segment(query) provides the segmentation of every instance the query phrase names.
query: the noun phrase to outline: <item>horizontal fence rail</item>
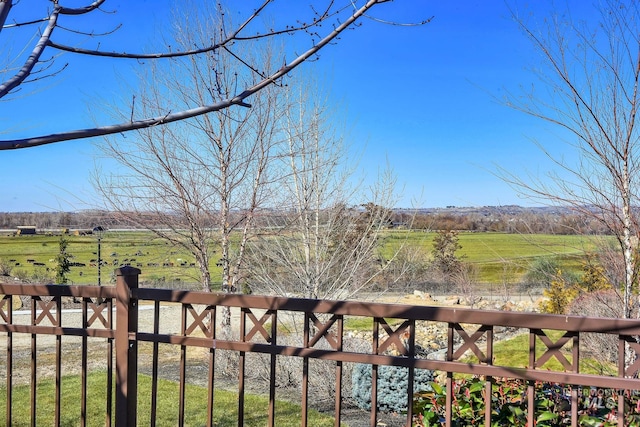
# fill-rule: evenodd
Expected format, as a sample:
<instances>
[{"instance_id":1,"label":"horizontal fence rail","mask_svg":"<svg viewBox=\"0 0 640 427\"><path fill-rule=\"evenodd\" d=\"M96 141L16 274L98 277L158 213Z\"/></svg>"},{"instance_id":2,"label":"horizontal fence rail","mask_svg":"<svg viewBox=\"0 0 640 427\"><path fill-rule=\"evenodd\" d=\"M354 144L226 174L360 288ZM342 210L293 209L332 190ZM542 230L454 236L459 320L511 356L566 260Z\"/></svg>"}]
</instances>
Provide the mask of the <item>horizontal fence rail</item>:
<instances>
[{"instance_id":1,"label":"horizontal fence rail","mask_svg":"<svg viewBox=\"0 0 640 427\"><path fill-rule=\"evenodd\" d=\"M336 427L340 425L346 397L342 395L345 363L372 365L370 426L375 426L378 418L378 366L408 367L407 408L405 425L412 425L413 379L417 368L443 373L446 393L446 414L443 425L452 425L453 377L460 374L479 376L486 382L485 405L485 425L490 425L492 417L492 384L495 378L521 379L527 383L528 425L536 423L534 384L540 382L573 386L570 393L572 425L578 425L578 386L623 390L640 390L639 360L629 362L631 355L640 351L636 338L640 335L640 320L566 316L351 301L336 301L138 288L139 269L124 266L116 271L116 287L48 285L0 284L0 331L6 346L5 374L6 425L12 425L16 335L26 335L29 340L31 425L37 425L39 342L46 336L54 340L55 409L54 424L60 426L63 345L71 336L80 341L81 424L86 425L89 339L104 342L103 364L106 369L106 398L104 404L104 425L135 426L138 421L139 345L151 345L151 424L155 425L158 383L160 374L159 345L168 345L179 349L178 398L176 402L180 426L184 424L187 396L188 349L201 348L207 355L207 425L214 425L216 353L223 351L237 354L238 427L244 425L248 354L261 354L268 359L269 383L268 423L273 427L276 413L276 363L281 356L302 360L302 378L300 390L301 426L308 425L310 360L324 360L333 363L335 396L333 413ZM586 332L615 336L619 344L617 374L608 376L580 373L581 338ZM493 352L497 328L521 329L529 334L529 360L527 366L503 366L495 364ZM418 350L417 327L423 323L438 324L447 330L443 361ZM371 330L366 333L368 346L346 348L350 335L345 330L345 321L353 318L371 319ZM82 321L73 325L67 324L68 315L62 303L69 299L75 300ZM165 318L162 308L168 305L180 306L180 318ZM618 425L624 425L624 395L619 393L617 415ZM153 321L142 329L138 321L144 307ZM561 364L562 371L549 371L544 364L553 359ZM14 298L21 298L24 306L18 311L13 308ZM303 325L298 329L282 327L292 322ZM551 338L548 331L560 331L560 338ZM166 324L180 325L167 333Z\"/></svg>"}]
</instances>

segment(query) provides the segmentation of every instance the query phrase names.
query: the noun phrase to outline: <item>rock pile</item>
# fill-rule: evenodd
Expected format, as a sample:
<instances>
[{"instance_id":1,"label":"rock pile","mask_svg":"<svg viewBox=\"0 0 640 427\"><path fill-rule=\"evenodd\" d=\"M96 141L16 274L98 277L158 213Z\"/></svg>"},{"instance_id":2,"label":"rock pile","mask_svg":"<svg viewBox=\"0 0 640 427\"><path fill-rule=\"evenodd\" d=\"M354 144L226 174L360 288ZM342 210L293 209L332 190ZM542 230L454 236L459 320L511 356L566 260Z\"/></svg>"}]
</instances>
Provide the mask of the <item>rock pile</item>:
<instances>
[{"instance_id":1,"label":"rock pile","mask_svg":"<svg viewBox=\"0 0 640 427\"><path fill-rule=\"evenodd\" d=\"M448 324L440 322L418 322L416 324L416 349L418 356L433 359L444 360L447 346ZM536 312L539 302L530 299L517 301L509 300L483 298L476 302L475 309L517 312ZM443 297L434 297L427 293L416 290L410 295L400 298L397 302L409 304L465 307L462 297L455 295ZM494 330L494 342L508 339L522 332L518 329L496 326ZM347 337L370 343L372 338L371 331L348 332ZM463 342L462 337L454 332L454 348L458 348ZM380 329L380 342L384 341L388 336ZM477 341L481 348L487 338L483 337ZM471 335L474 330L472 325L467 333ZM391 349L389 353L397 353L397 349Z\"/></svg>"}]
</instances>

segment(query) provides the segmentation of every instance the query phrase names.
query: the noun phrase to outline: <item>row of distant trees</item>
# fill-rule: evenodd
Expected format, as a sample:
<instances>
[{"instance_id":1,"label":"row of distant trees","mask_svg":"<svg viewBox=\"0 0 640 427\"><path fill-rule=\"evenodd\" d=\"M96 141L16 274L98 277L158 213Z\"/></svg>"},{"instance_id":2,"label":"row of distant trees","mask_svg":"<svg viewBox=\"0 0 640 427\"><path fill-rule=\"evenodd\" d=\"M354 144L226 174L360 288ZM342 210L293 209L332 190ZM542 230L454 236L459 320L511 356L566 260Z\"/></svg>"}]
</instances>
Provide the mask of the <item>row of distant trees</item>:
<instances>
[{"instance_id":1,"label":"row of distant trees","mask_svg":"<svg viewBox=\"0 0 640 427\"><path fill-rule=\"evenodd\" d=\"M419 210L390 209L386 224L388 228L419 230L455 230L459 231L551 234L587 234L605 235L610 233L601 222L581 213L555 212L548 213L535 209L519 208L517 213L505 212L499 207L484 209L485 213L473 212L448 213L443 211L424 212ZM25 225L34 226L41 230L61 229L65 228L78 229L88 229L100 225L110 228L124 229L131 228L149 228L162 226L163 216L149 212L145 213L137 212L137 218L135 222L122 213L107 211L87 210L76 212L0 212L0 229L10 229ZM291 211L269 209L261 211L255 220L256 228L278 227L285 227L290 221ZM355 216L366 211L365 206L347 206ZM174 215L177 223L187 228L187 220L178 215ZM240 212L230 212L230 218L238 221L244 215Z\"/></svg>"}]
</instances>

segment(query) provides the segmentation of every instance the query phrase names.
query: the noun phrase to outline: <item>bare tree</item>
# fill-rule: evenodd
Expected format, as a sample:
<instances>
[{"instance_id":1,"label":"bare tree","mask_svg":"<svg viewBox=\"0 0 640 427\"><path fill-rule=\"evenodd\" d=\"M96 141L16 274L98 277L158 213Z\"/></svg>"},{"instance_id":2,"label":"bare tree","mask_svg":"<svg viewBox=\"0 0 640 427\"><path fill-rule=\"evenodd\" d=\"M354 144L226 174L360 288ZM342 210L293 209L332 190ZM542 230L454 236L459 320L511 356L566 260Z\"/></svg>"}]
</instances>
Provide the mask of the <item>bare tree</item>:
<instances>
[{"instance_id":1,"label":"bare tree","mask_svg":"<svg viewBox=\"0 0 640 427\"><path fill-rule=\"evenodd\" d=\"M479 293L478 284L479 272L479 268L477 265L469 263L461 263L457 270L454 274L453 279L455 286L455 291L459 293L460 297L465 304L472 308L483 299Z\"/></svg>"},{"instance_id":2,"label":"bare tree","mask_svg":"<svg viewBox=\"0 0 640 427\"><path fill-rule=\"evenodd\" d=\"M200 281L204 290L213 288L210 268L213 250L221 250L217 262L222 270L221 280L222 290L229 291L235 289L239 280L244 252L256 209L262 206L269 187L269 166L278 144L277 129L279 118L278 92L274 86L255 93L253 109L231 109L219 114L205 114L168 126L156 126L140 129L130 138L110 138L101 146L105 156L120 165L109 174L99 171L95 174L96 186L111 210L116 212L141 228L149 228L158 236L193 253L200 272ZM232 55L215 54L176 58L162 66L152 64L140 78L141 93L135 107L144 115L158 115L165 111L179 110L192 103L214 104L228 97L238 85L252 85L258 75L247 70L241 60ZM178 50L186 50L191 46L199 45L226 25L202 5L196 9L194 3L190 13L176 17L176 28L186 28L187 23L190 31L179 31L175 36ZM244 59L261 64L267 71L274 56L266 44L259 52L244 52ZM239 237L232 247L231 233L238 233ZM151 213L156 220L151 226L146 218Z\"/></svg>"},{"instance_id":3,"label":"bare tree","mask_svg":"<svg viewBox=\"0 0 640 427\"><path fill-rule=\"evenodd\" d=\"M577 297L568 307L568 313L572 315L585 316L612 317L617 318L624 312L624 308L618 294L612 290L599 290L594 292L584 293ZM607 334L586 333L581 335L581 351L585 351L590 356L590 360L599 365L605 365L608 363L615 363L618 359L618 353L619 347L618 336Z\"/></svg>"},{"instance_id":4,"label":"bare tree","mask_svg":"<svg viewBox=\"0 0 640 427\"><path fill-rule=\"evenodd\" d=\"M329 44L336 42L343 32L368 15L375 8L388 0L368 0L364 2L324 0L310 1L305 16L291 16L289 21L283 19L280 27L272 27L267 16L281 4L275 0L260 0L242 21L233 26L218 28L195 45L186 46L181 50L168 47L164 52L134 53L131 46L125 46L119 52L100 50L100 41L91 42L94 47L85 48L65 43L65 35L82 33L88 37L96 37L95 33L81 30L84 16L100 14L111 3L106 0L88 1L85 7L64 7L66 1L62 0L40 2L48 9L45 16L35 16L22 22L13 21L10 17L14 10L27 7L36 14L42 9L34 8L34 2L15 2L11 0L0 0L0 29L3 34L24 27L35 27L33 40L23 46L18 46L16 55L9 55L4 63L0 63L0 99L21 89L27 83L54 77L64 70L65 64L56 67L54 60L58 52L66 52L76 56L101 56L115 59L152 62L161 59L170 59L200 57L216 58L220 55L231 55L257 77L249 82L241 82L223 96L202 103L196 98L178 110L165 109L152 116L139 115L132 112L128 119L115 124L85 129L70 130L52 134L0 141L0 150L17 149L64 141L114 134L161 125L228 109L234 106L250 107L248 99L264 89L273 85L301 64L316 57L321 50ZM283 38L294 35L297 46L303 46L292 58L281 63L277 69L270 70L244 53L253 51L252 45L263 40ZM223 14L224 8L218 3L219 14ZM192 29L187 25L187 33ZM71 31L61 32L63 28Z\"/></svg>"},{"instance_id":5,"label":"bare tree","mask_svg":"<svg viewBox=\"0 0 640 427\"><path fill-rule=\"evenodd\" d=\"M378 280L380 289L384 291L407 292L422 291L430 281L432 277L430 270L430 254L424 250L423 244L408 244L405 237L400 236L397 246L388 241L384 244L389 247L392 258L386 262L384 274Z\"/></svg>"},{"instance_id":6,"label":"bare tree","mask_svg":"<svg viewBox=\"0 0 640 427\"><path fill-rule=\"evenodd\" d=\"M535 69L542 87L532 86L531 92L520 98L513 96L507 101L511 106L559 127L567 137L563 141L576 153L577 159L574 163L540 146L558 168L545 179L519 176L505 172L505 178L529 195L559 204L572 206L575 211L598 220L616 237L624 261L625 273L621 285L624 296L625 317L631 317L633 290L638 274L636 252L638 232L637 212L633 208L638 205L638 190L640 182L640 136L637 123L637 113L640 105L640 13L638 2L609 0L601 3L600 18L596 23L573 22L570 13L563 13L546 20L541 30L514 14L516 20L541 56L540 68Z\"/></svg>"},{"instance_id":7,"label":"bare tree","mask_svg":"<svg viewBox=\"0 0 640 427\"><path fill-rule=\"evenodd\" d=\"M251 260L248 264L248 275L251 288L259 292L281 295L296 295L309 298L347 298L371 284L384 270L389 263L380 254L381 232L389 227L392 212L387 208L394 203L394 178L389 172L370 188L360 191L353 186L353 165L347 163L348 154L341 138L336 136L330 123L326 104L309 91L301 91L297 98L293 90L289 92L291 103L286 116L285 135L288 147L283 166L285 179L280 183L279 210L284 217L284 224L271 227L250 243Z\"/></svg>"}]
</instances>

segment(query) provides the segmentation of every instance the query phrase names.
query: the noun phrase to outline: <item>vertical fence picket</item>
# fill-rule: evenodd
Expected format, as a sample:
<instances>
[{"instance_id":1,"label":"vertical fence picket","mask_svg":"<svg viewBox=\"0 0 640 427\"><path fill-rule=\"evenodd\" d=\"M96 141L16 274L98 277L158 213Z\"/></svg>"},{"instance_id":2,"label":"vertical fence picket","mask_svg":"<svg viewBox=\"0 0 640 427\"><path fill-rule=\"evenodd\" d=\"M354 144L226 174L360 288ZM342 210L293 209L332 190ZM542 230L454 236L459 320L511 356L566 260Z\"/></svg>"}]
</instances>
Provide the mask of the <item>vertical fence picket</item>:
<instances>
[{"instance_id":1,"label":"vertical fence picket","mask_svg":"<svg viewBox=\"0 0 640 427\"><path fill-rule=\"evenodd\" d=\"M83 427L86 425L87 407L87 340L87 336L83 335L81 339L81 424ZM88 315L87 311L88 307L87 298L82 298L81 308L82 312L82 328L88 328Z\"/></svg>"},{"instance_id":2,"label":"vertical fence picket","mask_svg":"<svg viewBox=\"0 0 640 427\"><path fill-rule=\"evenodd\" d=\"M209 338L211 338L211 345L209 349L209 358L208 381L207 416L207 427L213 427L214 401L215 397L214 388L215 383L216 351L216 341L217 337L216 318L217 308L214 306L208 306L206 310L209 310Z\"/></svg>"},{"instance_id":3,"label":"vertical fence picket","mask_svg":"<svg viewBox=\"0 0 640 427\"><path fill-rule=\"evenodd\" d=\"M335 397L334 411L335 415L334 426L339 427L341 424L342 398L343 361L338 360L336 363L336 374ZM343 316L337 316L337 336L336 351L343 352L343 335L344 333Z\"/></svg>"},{"instance_id":4,"label":"vertical fence picket","mask_svg":"<svg viewBox=\"0 0 640 427\"><path fill-rule=\"evenodd\" d=\"M158 367L159 359L158 361L159 343L155 341L152 346L153 349L152 360L151 395L151 416L150 423L151 427L156 427L157 409L158 379ZM154 301L154 309L153 332L155 335L159 334L160 301Z\"/></svg>"},{"instance_id":5,"label":"vertical fence picket","mask_svg":"<svg viewBox=\"0 0 640 427\"><path fill-rule=\"evenodd\" d=\"M6 351L6 425L8 426L12 425L12 412L13 366L13 332L7 331ZM1 313L5 324L11 325L13 322L13 295L4 295L2 300L3 304L7 308Z\"/></svg>"},{"instance_id":6,"label":"vertical fence picket","mask_svg":"<svg viewBox=\"0 0 640 427\"><path fill-rule=\"evenodd\" d=\"M268 427L275 427L276 396L276 377L277 373L276 368L277 356L275 351L270 354L270 368L269 391L268 423ZM271 327L270 336L271 340L270 345L275 347L277 344L277 311L271 311Z\"/></svg>"},{"instance_id":7,"label":"vertical fence picket","mask_svg":"<svg viewBox=\"0 0 640 427\"><path fill-rule=\"evenodd\" d=\"M31 400L31 411L30 418L32 427L37 427L36 417L37 397L37 334L32 332L31 337L31 392L30 396ZM36 300L41 299L38 297L31 297L31 325L36 326Z\"/></svg>"},{"instance_id":8,"label":"vertical fence picket","mask_svg":"<svg viewBox=\"0 0 640 427\"><path fill-rule=\"evenodd\" d=\"M138 289L138 277L141 271L137 268L125 266L116 270L116 285L117 303L116 312L117 316L116 325L116 427L135 427L137 423L137 339L130 339L130 335L138 332L138 301L132 297L132 290Z\"/></svg>"},{"instance_id":9,"label":"vertical fence picket","mask_svg":"<svg viewBox=\"0 0 640 427\"><path fill-rule=\"evenodd\" d=\"M186 367L187 346L183 344L180 347L179 376L179 380L178 419L178 426L183 427L184 425L185 409ZM191 307L189 304L181 304L181 335L186 337L187 321L187 309Z\"/></svg>"},{"instance_id":10,"label":"vertical fence picket","mask_svg":"<svg viewBox=\"0 0 640 427\"><path fill-rule=\"evenodd\" d=\"M453 414L452 408L453 406L453 389L454 385L453 376L453 372L447 371L446 375L445 394L446 392L445 403L445 427L451 427ZM454 324L449 321L447 331L447 344L446 361L453 361L454 332Z\"/></svg>"},{"instance_id":11,"label":"vertical fence picket","mask_svg":"<svg viewBox=\"0 0 640 427\"><path fill-rule=\"evenodd\" d=\"M578 387L572 385L571 390L571 419L572 427L578 427L578 409L579 404L578 397ZM579 336L576 332L572 337L572 364L573 372L579 373L580 348L579 343Z\"/></svg>"},{"instance_id":12,"label":"vertical fence picket","mask_svg":"<svg viewBox=\"0 0 640 427\"><path fill-rule=\"evenodd\" d=\"M61 422L61 375L62 353L62 335L56 335L55 344L55 395L56 407L54 411L54 426L59 427ZM61 321L62 311L61 298L58 296L53 298L53 303L55 304L56 316L52 326L61 327ZM50 310L51 306L47 309Z\"/></svg>"},{"instance_id":13,"label":"vertical fence picket","mask_svg":"<svg viewBox=\"0 0 640 427\"><path fill-rule=\"evenodd\" d=\"M302 385L301 406L302 406L301 413L301 427L307 427L308 421L308 394L309 372L309 358L305 356L302 361L303 365ZM303 336L303 346L305 349L310 347L310 315L309 311L304 313Z\"/></svg>"},{"instance_id":14,"label":"vertical fence picket","mask_svg":"<svg viewBox=\"0 0 640 427\"><path fill-rule=\"evenodd\" d=\"M371 404L370 423L370 427L374 427L378 424L377 419L378 410L377 406L378 367L377 363L372 365L371 382ZM374 355L378 355L379 341L379 328L380 318L375 317L373 323L372 352Z\"/></svg>"},{"instance_id":15,"label":"vertical fence picket","mask_svg":"<svg viewBox=\"0 0 640 427\"><path fill-rule=\"evenodd\" d=\"M111 427L112 423L113 393L113 362L114 340L113 338L107 338L107 365L106 388L106 418L105 423L106 427ZM107 301L107 328L113 331L113 299L109 298Z\"/></svg>"},{"instance_id":16,"label":"vertical fence picket","mask_svg":"<svg viewBox=\"0 0 640 427\"><path fill-rule=\"evenodd\" d=\"M485 426L490 427L492 419L492 408L493 386L493 376L486 376L485 393ZM494 340L493 327L486 330L487 335L486 339L487 347L486 362L489 366L493 364L493 338Z\"/></svg>"},{"instance_id":17,"label":"vertical fence picket","mask_svg":"<svg viewBox=\"0 0 640 427\"><path fill-rule=\"evenodd\" d=\"M618 346L618 377L624 377L626 368L625 364L626 360L626 341L622 335L619 335ZM618 394L617 410L618 426L623 427L624 425L624 394L620 392Z\"/></svg>"},{"instance_id":18,"label":"vertical fence picket","mask_svg":"<svg viewBox=\"0 0 640 427\"><path fill-rule=\"evenodd\" d=\"M413 407L412 409L413 402L414 388L415 370L413 366L408 367L407 408L407 425L411 425L413 417ZM409 333L406 351L408 352L407 356L412 359L415 359L416 348L415 347L415 320L412 320L409 325Z\"/></svg>"},{"instance_id":19,"label":"vertical fence picket","mask_svg":"<svg viewBox=\"0 0 640 427\"><path fill-rule=\"evenodd\" d=\"M535 425L535 382L531 380L527 380L527 425L531 426ZM532 369L536 369L536 336L533 330L534 329L530 329L529 336L529 360L528 367Z\"/></svg>"},{"instance_id":20,"label":"vertical fence picket","mask_svg":"<svg viewBox=\"0 0 640 427\"><path fill-rule=\"evenodd\" d=\"M239 351L239 379L238 394L239 392L238 401L238 427L244 427L244 420L245 376L245 351ZM242 343L246 342L246 317L248 309L243 307L241 310L240 323L240 337Z\"/></svg>"}]
</instances>

